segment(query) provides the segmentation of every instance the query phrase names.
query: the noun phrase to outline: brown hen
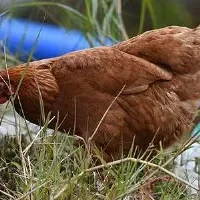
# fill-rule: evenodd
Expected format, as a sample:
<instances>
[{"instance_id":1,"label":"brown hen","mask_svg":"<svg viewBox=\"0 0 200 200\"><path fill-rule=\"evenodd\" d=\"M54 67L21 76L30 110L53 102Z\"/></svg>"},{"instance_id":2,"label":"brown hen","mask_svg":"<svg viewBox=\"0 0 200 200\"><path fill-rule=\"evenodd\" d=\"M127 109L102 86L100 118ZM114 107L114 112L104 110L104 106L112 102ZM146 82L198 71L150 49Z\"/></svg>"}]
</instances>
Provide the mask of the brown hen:
<instances>
[{"instance_id":1,"label":"brown hen","mask_svg":"<svg viewBox=\"0 0 200 200\"><path fill-rule=\"evenodd\" d=\"M200 28L192 29L174 26L151 31L150 31L111 47L100 47L71 53L60 57L32 62L27 65L20 65L7 71L5 70L0 72L2 79L0 83L0 103L7 101L11 95L15 94L19 83L24 74L25 75L18 91L18 98L15 98L14 103L16 111L22 115L20 104L22 105L23 111L26 119L34 123L39 124L41 120L41 114L40 93L43 100L45 114L51 112L51 116L55 116L59 113L59 120L65 119L60 127L61 131L71 131L87 140L91 140L108 154L117 157L122 150L127 154L133 142L143 152L152 144L158 149L161 141L163 147L167 147L180 138L190 130L195 115L199 106L200 101ZM55 127L56 120L50 124L51 129ZM10 90L7 85L10 78Z\"/></svg>"}]
</instances>

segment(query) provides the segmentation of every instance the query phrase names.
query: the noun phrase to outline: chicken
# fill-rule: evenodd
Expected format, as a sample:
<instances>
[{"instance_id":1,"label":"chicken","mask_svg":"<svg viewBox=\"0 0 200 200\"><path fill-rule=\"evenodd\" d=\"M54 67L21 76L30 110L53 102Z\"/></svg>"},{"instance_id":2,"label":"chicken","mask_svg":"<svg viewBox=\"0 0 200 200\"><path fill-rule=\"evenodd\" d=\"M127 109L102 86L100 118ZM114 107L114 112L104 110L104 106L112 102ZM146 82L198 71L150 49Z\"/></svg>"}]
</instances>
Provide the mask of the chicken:
<instances>
[{"instance_id":1,"label":"chicken","mask_svg":"<svg viewBox=\"0 0 200 200\"><path fill-rule=\"evenodd\" d=\"M41 124L41 96L46 116L51 111L51 116L55 116L61 123L58 130L67 132L71 129L71 133L82 137L87 141L93 142L108 155L117 158L123 152L126 156L134 142L135 147L137 146L140 152L144 152L149 146L159 149L161 143L164 148L168 147L178 140L188 132L192 126L192 122L200 105L200 26L194 29L190 29L185 27L172 26L160 29L149 31L133 38L110 47L99 47L71 53L59 57L31 62L28 64L23 64L0 72L1 79L0 84L0 104L5 103L9 98L17 93L18 97L14 101L15 110L28 120L36 124ZM50 124L50 128L55 128L56 119Z\"/></svg>"}]
</instances>

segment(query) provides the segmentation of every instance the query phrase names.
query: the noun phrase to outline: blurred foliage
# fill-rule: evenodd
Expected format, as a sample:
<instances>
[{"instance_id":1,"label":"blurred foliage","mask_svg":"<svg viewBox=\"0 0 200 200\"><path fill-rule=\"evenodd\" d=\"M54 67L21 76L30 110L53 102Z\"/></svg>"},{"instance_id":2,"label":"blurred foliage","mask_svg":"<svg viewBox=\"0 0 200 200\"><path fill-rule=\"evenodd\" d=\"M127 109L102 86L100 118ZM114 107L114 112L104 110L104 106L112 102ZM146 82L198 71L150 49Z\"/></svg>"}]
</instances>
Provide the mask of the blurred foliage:
<instances>
[{"instance_id":1,"label":"blurred foliage","mask_svg":"<svg viewBox=\"0 0 200 200\"><path fill-rule=\"evenodd\" d=\"M192 13L188 11L183 0L182 1L172 0L164 1L166 0L145 0L139 1L141 0L132 1L126 0L123 4L123 17L125 25L126 25L127 31L130 36L134 34L139 32L140 33L154 28L158 28L170 25L175 25L186 26L190 27L194 26L194 21Z\"/></svg>"},{"instance_id":2,"label":"blurred foliage","mask_svg":"<svg viewBox=\"0 0 200 200\"><path fill-rule=\"evenodd\" d=\"M77 28L82 30L86 33L99 34L96 25L97 21L100 26L103 26L103 21L108 20L108 24L110 25L110 31L107 32L107 35L111 36L116 39L125 39L125 34L119 31L116 22L117 21L112 19L120 17L118 8L121 6L122 8L122 18L129 36L132 36L140 32L154 28L163 27L169 25L176 25L192 27L198 24L196 8L200 7L200 1L193 0L192 3L188 0L136 0L135 1L125 0L122 1L118 0L115 1L109 0L59 0L55 2L58 3L62 3L79 12L86 17L89 21L83 21L79 18L72 12L65 12L65 10L60 8L55 9L55 5L47 5L47 4L35 6L26 6L19 8L12 9L11 15L16 17L20 17L29 18L33 20L44 21L58 24L65 27L72 28ZM50 3L56 3L52 0L51 0ZM42 3L42 1L38 1L38 3ZM118 25L122 25L121 23Z\"/></svg>"},{"instance_id":3,"label":"blurred foliage","mask_svg":"<svg viewBox=\"0 0 200 200\"><path fill-rule=\"evenodd\" d=\"M123 23L120 16L117 1L107 0L108 1L99 0L86 0L84 1L74 1L72 5L70 3L65 5L55 1L49 2L35 1L17 5L11 8L9 14L13 17L21 17L43 22L48 22L57 24L60 26L69 28L74 29L79 29L83 31L88 38L95 34L100 39L106 36L108 36L114 39L118 40L122 38L127 40L126 36L127 37L123 27Z\"/></svg>"},{"instance_id":4,"label":"blurred foliage","mask_svg":"<svg viewBox=\"0 0 200 200\"><path fill-rule=\"evenodd\" d=\"M159 1L159 4L157 0L152 0L151 2L154 9L155 19L156 20L154 23L156 28L157 27L162 27L168 25L172 25L174 22L176 25L185 26L191 26L193 25L193 21L192 17L184 5L184 4L181 3L173 0L163 1Z\"/></svg>"}]
</instances>

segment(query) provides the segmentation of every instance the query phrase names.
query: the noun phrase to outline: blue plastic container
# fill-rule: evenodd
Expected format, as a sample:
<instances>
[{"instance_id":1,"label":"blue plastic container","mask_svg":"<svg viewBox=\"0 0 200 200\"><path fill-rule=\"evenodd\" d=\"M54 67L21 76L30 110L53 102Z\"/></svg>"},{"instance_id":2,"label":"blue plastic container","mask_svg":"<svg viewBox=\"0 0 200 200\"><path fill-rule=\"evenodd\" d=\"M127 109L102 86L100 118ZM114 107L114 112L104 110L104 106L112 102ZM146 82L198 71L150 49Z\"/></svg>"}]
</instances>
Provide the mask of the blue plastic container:
<instances>
[{"instance_id":1,"label":"blue plastic container","mask_svg":"<svg viewBox=\"0 0 200 200\"><path fill-rule=\"evenodd\" d=\"M33 58L38 59L49 58L59 56L69 52L89 48L91 47L90 44L82 32L78 30L67 30L63 28L51 24L43 23L36 22L24 19L20 19L4 17L0 17L0 38L1 44L5 45L9 51L13 54L17 54L21 60L27 60L28 57L33 50ZM107 45L113 45L112 39L106 38L104 43ZM97 39L93 39L94 46L102 46Z\"/></svg>"}]
</instances>

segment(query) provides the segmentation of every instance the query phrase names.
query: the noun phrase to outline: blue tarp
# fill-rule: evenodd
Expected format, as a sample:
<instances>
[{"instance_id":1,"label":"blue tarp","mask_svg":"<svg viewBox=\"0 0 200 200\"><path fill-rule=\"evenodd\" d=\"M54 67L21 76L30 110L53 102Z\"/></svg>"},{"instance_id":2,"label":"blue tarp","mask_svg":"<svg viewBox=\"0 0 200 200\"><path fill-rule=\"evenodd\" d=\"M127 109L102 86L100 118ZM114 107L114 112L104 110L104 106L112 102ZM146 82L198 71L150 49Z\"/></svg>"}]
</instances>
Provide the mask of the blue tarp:
<instances>
[{"instance_id":1,"label":"blue tarp","mask_svg":"<svg viewBox=\"0 0 200 200\"><path fill-rule=\"evenodd\" d=\"M24 19L19 19L4 17L0 17L0 38L1 44L5 45L10 52L19 56L19 58L26 61L28 57L33 50L33 58L38 59L49 58L59 56L69 52L89 48L91 47L90 44L82 32L78 30L67 30L61 27L52 24L44 23L37 22ZM104 44L109 45L113 44L112 40L108 38L104 38ZM103 46L98 40L93 38L92 43L96 46Z\"/></svg>"}]
</instances>

